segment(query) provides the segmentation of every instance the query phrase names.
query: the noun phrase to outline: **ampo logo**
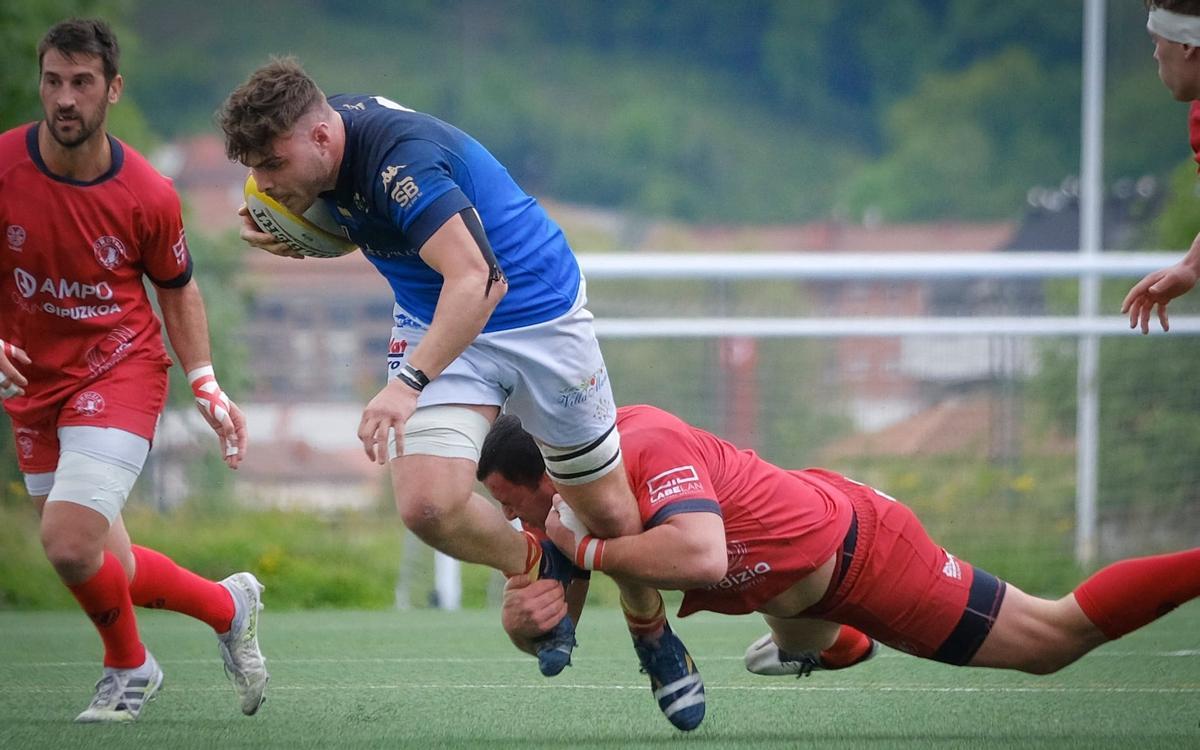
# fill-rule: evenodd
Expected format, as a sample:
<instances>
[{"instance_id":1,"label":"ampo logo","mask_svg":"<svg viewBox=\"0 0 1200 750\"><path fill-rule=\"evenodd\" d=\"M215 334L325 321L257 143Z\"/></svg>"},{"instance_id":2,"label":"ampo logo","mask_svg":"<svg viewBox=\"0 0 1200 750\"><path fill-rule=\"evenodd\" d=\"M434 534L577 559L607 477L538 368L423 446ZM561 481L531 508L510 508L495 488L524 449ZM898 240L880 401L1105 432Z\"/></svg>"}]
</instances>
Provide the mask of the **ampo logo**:
<instances>
[{"instance_id":1,"label":"ampo logo","mask_svg":"<svg viewBox=\"0 0 1200 750\"><path fill-rule=\"evenodd\" d=\"M37 292L37 281L35 277L22 269L16 268L14 273L18 289L24 298L30 298Z\"/></svg>"}]
</instances>

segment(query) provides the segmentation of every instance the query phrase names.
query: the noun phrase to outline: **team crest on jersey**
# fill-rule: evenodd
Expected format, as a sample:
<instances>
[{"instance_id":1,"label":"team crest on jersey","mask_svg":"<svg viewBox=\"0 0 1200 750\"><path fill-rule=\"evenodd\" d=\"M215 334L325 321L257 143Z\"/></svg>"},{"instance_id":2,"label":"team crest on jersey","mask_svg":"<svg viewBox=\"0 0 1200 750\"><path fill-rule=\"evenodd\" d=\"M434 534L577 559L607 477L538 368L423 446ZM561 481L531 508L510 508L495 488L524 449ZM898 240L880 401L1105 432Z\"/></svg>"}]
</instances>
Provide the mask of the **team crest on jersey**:
<instances>
[{"instance_id":1,"label":"team crest on jersey","mask_svg":"<svg viewBox=\"0 0 1200 750\"><path fill-rule=\"evenodd\" d=\"M101 394L90 390L79 394L74 403L74 409L80 414L84 416L94 416L100 413L104 410L106 404L104 399Z\"/></svg>"},{"instance_id":2,"label":"team crest on jersey","mask_svg":"<svg viewBox=\"0 0 1200 750\"><path fill-rule=\"evenodd\" d=\"M26 230L21 225L11 225L7 227L6 236L9 249L15 252L21 252L27 236Z\"/></svg>"},{"instance_id":3,"label":"team crest on jersey","mask_svg":"<svg viewBox=\"0 0 1200 750\"><path fill-rule=\"evenodd\" d=\"M113 236L106 235L99 238L93 243L93 249L96 260L100 265L109 270L115 270L127 257L125 246L121 240Z\"/></svg>"}]
</instances>

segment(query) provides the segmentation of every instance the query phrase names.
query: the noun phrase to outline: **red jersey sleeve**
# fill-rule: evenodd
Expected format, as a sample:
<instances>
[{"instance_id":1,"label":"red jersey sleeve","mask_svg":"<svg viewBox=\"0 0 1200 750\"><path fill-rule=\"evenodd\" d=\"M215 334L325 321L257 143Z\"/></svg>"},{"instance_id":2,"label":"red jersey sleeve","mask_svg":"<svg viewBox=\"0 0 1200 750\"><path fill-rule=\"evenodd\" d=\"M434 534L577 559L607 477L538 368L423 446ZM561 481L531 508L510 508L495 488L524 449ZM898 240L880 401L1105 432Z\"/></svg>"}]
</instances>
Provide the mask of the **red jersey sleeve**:
<instances>
[{"instance_id":1,"label":"red jersey sleeve","mask_svg":"<svg viewBox=\"0 0 1200 750\"><path fill-rule=\"evenodd\" d=\"M1190 105L1188 121L1189 127L1189 138L1191 147L1193 151L1194 158L1200 165L1200 100L1193 100Z\"/></svg>"},{"instance_id":2,"label":"red jersey sleeve","mask_svg":"<svg viewBox=\"0 0 1200 750\"><path fill-rule=\"evenodd\" d=\"M145 191L142 222L144 233L141 244L143 270L156 286L163 288L176 288L184 286L190 281L192 273L192 259L188 247L182 220L180 200L169 180L156 174L157 179L152 188Z\"/></svg>"},{"instance_id":3,"label":"red jersey sleeve","mask_svg":"<svg viewBox=\"0 0 1200 750\"><path fill-rule=\"evenodd\" d=\"M623 456L645 530L661 524L673 515L689 512L710 512L721 516L721 508L702 453L683 423L679 421L680 430L670 423L672 419L657 419L658 414L648 413L643 420L624 420L620 425Z\"/></svg>"}]
</instances>

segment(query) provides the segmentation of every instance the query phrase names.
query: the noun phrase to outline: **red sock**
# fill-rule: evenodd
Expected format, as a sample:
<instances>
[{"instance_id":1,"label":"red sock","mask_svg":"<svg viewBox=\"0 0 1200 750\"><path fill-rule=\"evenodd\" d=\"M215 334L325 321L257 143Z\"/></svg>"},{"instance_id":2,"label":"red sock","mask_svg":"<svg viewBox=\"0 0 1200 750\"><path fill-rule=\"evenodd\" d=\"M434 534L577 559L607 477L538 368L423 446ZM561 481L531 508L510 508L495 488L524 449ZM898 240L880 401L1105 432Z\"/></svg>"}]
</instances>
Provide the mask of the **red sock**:
<instances>
[{"instance_id":1,"label":"red sock","mask_svg":"<svg viewBox=\"0 0 1200 750\"><path fill-rule=\"evenodd\" d=\"M146 661L145 649L140 640L125 571L116 557L110 551L105 551L102 565L99 571L86 582L68 587L98 631L105 648L104 666L119 669L132 669L140 666Z\"/></svg>"},{"instance_id":2,"label":"red sock","mask_svg":"<svg viewBox=\"0 0 1200 750\"><path fill-rule=\"evenodd\" d=\"M1180 605L1200 595L1200 547L1189 551L1120 561L1099 571L1080 585L1074 592L1076 600L1085 614L1108 639L1116 639L1153 621Z\"/></svg>"},{"instance_id":3,"label":"red sock","mask_svg":"<svg viewBox=\"0 0 1200 750\"><path fill-rule=\"evenodd\" d=\"M660 594L658 604L655 610L649 614L635 613L628 606L623 597L619 597L621 606L630 632L635 638L653 638L661 635L666 622L664 604Z\"/></svg>"},{"instance_id":4,"label":"red sock","mask_svg":"<svg viewBox=\"0 0 1200 750\"><path fill-rule=\"evenodd\" d=\"M830 669L838 669L850 666L860 659L871 647L871 639L860 631L847 625L842 625L833 645L818 654L823 667Z\"/></svg>"},{"instance_id":5,"label":"red sock","mask_svg":"<svg viewBox=\"0 0 1200 750\"><path fill-rule=\"evenodd\" d=\"M128 587L132 601L137 606L167 609L187 615L206 623L218 633L226 633L230 628L235 612L235 604L229 592L222 586L181 567L168 557L152 549L133 545L132 550L136 563L135 577Z\"/></svg>"},{"instance_id":6,"label":"red sock","mask_svg":"<svg viewBox=\"0 0 1200 750\"><path fill-rule=\"evenodd\" d=\"M527 546L524 570L514 573L503 573L508 579L521 575L528 575L531 582L538 580L540 573L540 565L542 557L542 549L538 537L529 530L522 531Z\"/></svg>"}]
</instances>

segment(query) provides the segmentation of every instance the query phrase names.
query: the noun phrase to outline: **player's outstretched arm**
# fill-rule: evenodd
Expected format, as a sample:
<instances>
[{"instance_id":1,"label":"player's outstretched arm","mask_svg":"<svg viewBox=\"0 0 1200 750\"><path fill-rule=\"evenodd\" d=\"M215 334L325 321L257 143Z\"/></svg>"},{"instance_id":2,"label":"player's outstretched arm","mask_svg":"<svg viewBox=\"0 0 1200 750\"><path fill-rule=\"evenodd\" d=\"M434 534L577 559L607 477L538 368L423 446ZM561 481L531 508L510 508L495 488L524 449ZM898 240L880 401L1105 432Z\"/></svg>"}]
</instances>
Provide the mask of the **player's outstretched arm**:
<instances>
[{"instance_id":1,"label":"player's outstretched arm","mask_svg":"<svg viewBox=\"0 0 1200 750\"><path fill-rule=\"evenodd\" d=\"M723 521L720 515L710 512L683 512L670 516L661 524L639 534L600 540L591 535L557 495L554 508L547 519L546 530L548 535L560 549L582 567L619 576L660 589L688 589L717 583L726 575L728 563Z\"/></svg>"},{"instance_id":2,"label":"player's outstretched arm","mask_svg":"<svg viewBox=\"0 0 1200 750\"><path fill-rule=\"evenodd\" d=\"M1166 308L1169 301L1186 293L1195 286L1200 275L1200 235L1197 236L1187 254L1178 264L1152 272L1136 284L1126 296L1120 311L1129 315L1131 329L1140 327L1143 334L1149 334L1150 315L1156 311L1162 330L1169 331L1169 321Z\"/></svg>"},{"instance_id":3,"label":"player's outstretched arm","mask_svg":"<svg viewBox=\"0 0 1200 750\"><path fill-rule=\"evenodd\" d=\"M177 356L188 377L199 411L218 436L226 465L235 470L244 457L247 443L246 421L240 410L225 394L217 382L212 365L206 313L200 290L194 279L179 288L155 288L168 337Z\"/></svg>"}]
</instances>

